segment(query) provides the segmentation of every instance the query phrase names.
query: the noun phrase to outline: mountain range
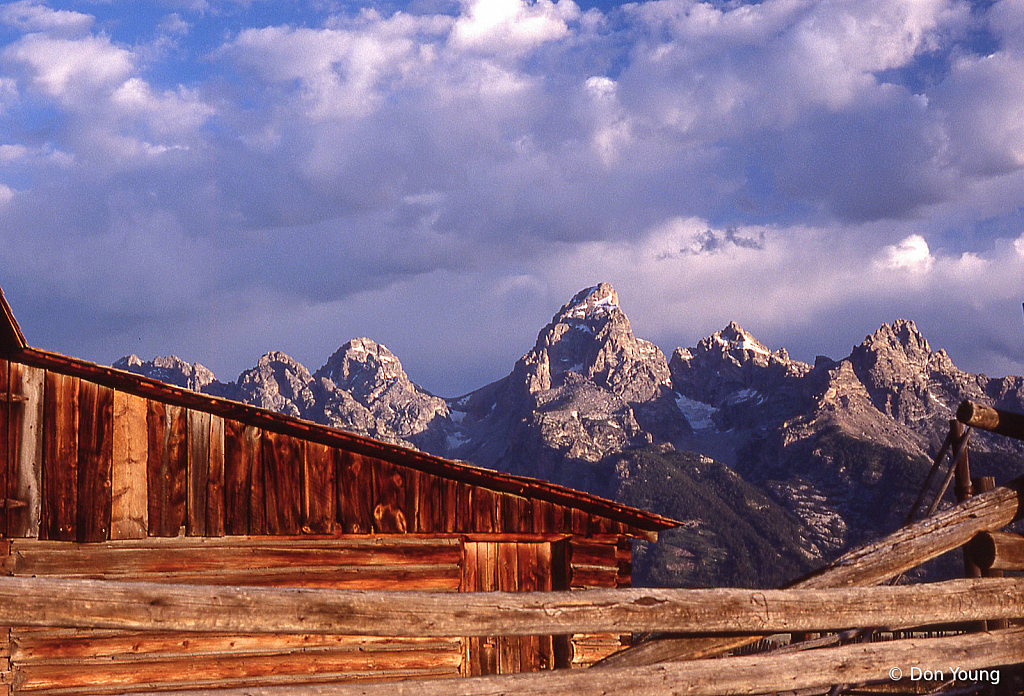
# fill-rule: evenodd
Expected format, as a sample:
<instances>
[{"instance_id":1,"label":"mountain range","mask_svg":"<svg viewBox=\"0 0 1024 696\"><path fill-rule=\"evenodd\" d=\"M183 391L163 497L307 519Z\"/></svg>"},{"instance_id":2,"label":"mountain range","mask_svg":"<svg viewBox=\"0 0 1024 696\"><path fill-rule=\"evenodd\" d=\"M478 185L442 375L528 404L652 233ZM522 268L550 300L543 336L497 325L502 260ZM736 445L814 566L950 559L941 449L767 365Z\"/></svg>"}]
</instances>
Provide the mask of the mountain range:
<instances>
[{"instance_id":1,"label":"mountain range","mask_svg":"<svg viewBox=\"0 0 1024 696\"><path fill-rule=\"evenodd\" d=\"M187 388L232 399L473 464L550 480L674 517L684 523L654 544L637 544L633 579L642 584L681 586L721 585L772 586L787 582L843 551L902 524L961 400L968 399L1024 413L1024 377L992 378L959 370L943 350L933 351L911 320L887 322L838 361L818 356L813 365L792 359L784 348L772 351L735 323L666 358L656 345L635 336L614 288L605 282L579 292L559 310L507 376L457 399L442 399L412 382L391 350L365 337L346 342L315 373L282 352L269 352L232 382L219 382L207 368L172 356L143 361L132 354L113 366ZM1024 471L1024 448L1021 443L980 433L971 438L972 472L1004 479ZM956 565L941 559L923 572L942 575Z\"/></svg>"}]
</instances>

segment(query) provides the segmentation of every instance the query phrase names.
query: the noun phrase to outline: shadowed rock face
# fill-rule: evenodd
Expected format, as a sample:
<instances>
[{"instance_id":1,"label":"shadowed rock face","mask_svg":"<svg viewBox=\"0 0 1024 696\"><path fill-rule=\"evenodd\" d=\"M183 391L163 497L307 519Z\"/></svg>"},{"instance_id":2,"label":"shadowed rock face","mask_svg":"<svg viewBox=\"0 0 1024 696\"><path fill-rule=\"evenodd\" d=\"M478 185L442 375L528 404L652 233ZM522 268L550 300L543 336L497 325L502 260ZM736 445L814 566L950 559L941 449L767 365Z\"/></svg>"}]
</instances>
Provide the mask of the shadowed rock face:
<instances>
[{"instance_id":1,"label":"shadowed rock face","mask_svg":"<svg viewBox=\"0 0 1024 696\"><path fill-rule=\"evenodd\" d=\"M645 576L678 585L705 581L710 571L699 563L701 554L713 554L720 582L748 584L753 580L727 574L761 566L766 550L787 543L790 572L899 526L962 398L1024 412L1024 378L993 378L959 371L944 351L933 351L912 321L900 320L882 326L840 360L819 357L813 366L791 358L783 347L773 351L734 322L688 348L676 348L669 363L659 348L634 335L613 286L603 283L580 291L559 309L506 377L457 399L441 399L411 382L394 353L366 337L345 342L314 374L283 353L269 352L234 382L219 383L205 367L172 356L145 362L131 355L114 366L184 387L237 400L475 464L543 478L637 504L688 522L677 534L665 535L673 549L640 554L644 562L667 564ZM1024 450L1019 443L978 433L972 442L972 470L1004 479L1024 469Z\"/></svg>"}]
</instances>

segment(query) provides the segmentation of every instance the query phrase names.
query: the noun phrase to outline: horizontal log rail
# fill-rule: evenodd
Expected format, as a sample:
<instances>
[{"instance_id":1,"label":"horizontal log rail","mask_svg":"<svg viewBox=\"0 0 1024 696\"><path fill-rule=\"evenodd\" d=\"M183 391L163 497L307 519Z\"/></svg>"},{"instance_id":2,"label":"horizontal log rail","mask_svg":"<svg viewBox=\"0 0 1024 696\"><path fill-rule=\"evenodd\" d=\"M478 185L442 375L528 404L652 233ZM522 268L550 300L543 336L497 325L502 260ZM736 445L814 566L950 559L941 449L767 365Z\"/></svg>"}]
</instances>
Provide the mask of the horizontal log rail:
<instances>
[{"instance_id":1,"label":"horizontal log rail","mask_svg":"<svg viewBox=\"0 0 1024 696\"><path fill-rule=\"evenodd\" d=\"M1006 532L987 532L978 535L967 545L967 549L975 563L984 571L994 570L1003 571L1009 570L1014 571L1024 570L1024 537L1018 534Z\"/></svg>"},{"instance_id":2,"label":"horizontal log rail","mask_svg":"<svg viewBox=\"0 0 1024 696\"><path fill-rule=\"evenodd\" d=\"M959 405L956 415L958 420L969 426L985 430L1016 439L1024 440L1024 414L994 408L966 400Z\"/></svg>"},{"instance_id":3,"label":"horizontal log rail","mask_svg":"<svg viewBox=\"0 0 1024 696\"><path fill-rule=\"evenodd\" d=\"M964 545L978 533L999 530L1024 515L1024 477L1019 477L1005 485L972 497L953 507L904 527L881 539L846 553L831 564L793 584L792 588L818 588L864 586L876 585L899 575L931 559ZM755 642L759 635L724 637L668 637L647 641L618 652L595 664L594 668L648 665L677 660L690 660L719 654Z\"/></svg>"},{"instance_id":4,"label":"horizontal log rail","mask_svg":"<svg viewBox=\"0 0 1024 696\"><path fill-rule=\"evenodd\" d=\"M840 684L890 680L891 669L897 668L909 678L912 669L940 670L949 675L951 669L982 670L1019 662L1024 652L1024 627L988 633L858 644L780 655L761 655L669 663L651 666L592 670L564 670L496 676L433 680L416 680L369 684L247 687L243 689L173 691L166 696L552 696L570 693L579 696L603 696L627 693L631 696L700 696L786 692Z\"/></svg>"},{"instance_id":5,"label":"horizontal log rail","mask_svg":"<svg viewBox=\"0 0 1024 696\"><path fill-rule=\"evenodd\" d=\"M553 634L666 631L697 634L750 632L767 633L873 627L899 628L987 619L1024 619L1024 578L975 579L916 585L863 588L756 590L729 588L707 589L628 589L544 592L492 592L458 593L239 587L145 583L15 576L0 578L0 625L141 630L260 633L309 633L421 637L442 636L547 635Z\"/></svg>"}]
</instances>

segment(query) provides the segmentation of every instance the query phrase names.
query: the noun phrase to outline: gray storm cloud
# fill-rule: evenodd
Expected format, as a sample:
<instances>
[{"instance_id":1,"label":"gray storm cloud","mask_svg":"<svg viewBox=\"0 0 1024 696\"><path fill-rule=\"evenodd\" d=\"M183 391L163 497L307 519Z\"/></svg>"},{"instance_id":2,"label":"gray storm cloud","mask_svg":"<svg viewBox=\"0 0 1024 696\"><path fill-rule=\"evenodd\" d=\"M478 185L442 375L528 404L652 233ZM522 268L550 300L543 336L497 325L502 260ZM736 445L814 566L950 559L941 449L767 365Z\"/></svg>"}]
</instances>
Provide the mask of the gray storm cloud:
<instances>
[{"instance_id":1,"label":"gray storm cloud","mask_svg":"<svg viewBox=\"0 0 1024 696\"><path fill-rule=\"evenodd\" d=\"M554 309L579 288L607 278L615 284L637 328L669 349L736 318L766 340L810 353L839 350L893 315L910 316L969 369L1020 370L1019 301L1024 292L1021 258L1024 143L1024 12L1010 0L983 7L949 0L766 1L754 4L651 0L603 12L562 0L471 0L443 12L361 10L247 25L244 5L234 9L243 26L228 30L216 8L177 8L128 41L88 14L25 0L3 6L0 57L0 258L4 290L31 310L18 316L38 344L109 362L126 352L191 354L230 378L267 349L286 349L313 365L353 334L371 334L397 351L413 375L443 394L501 375ZM422 338L439 330L463 353L465 369L449 365L450 351ZM211 48L192 43L199 25L224 38ZM985 339L976 345L962 338L960 326ZM970 304L955 299L968 287L976 289Z\"/></svg>"}]
</instances>

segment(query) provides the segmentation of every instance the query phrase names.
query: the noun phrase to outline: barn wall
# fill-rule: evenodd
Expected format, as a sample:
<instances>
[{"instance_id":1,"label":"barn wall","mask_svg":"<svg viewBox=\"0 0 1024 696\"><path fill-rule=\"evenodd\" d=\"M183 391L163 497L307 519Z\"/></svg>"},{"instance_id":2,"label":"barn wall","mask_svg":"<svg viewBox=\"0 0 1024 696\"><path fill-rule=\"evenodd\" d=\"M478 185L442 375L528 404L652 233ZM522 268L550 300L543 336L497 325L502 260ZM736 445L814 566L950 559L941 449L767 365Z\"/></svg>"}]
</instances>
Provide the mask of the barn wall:
<instances>
[{"instance_id":1,"label":"barn wall","mask_svg":"<svg viewBox=\"0 0 1024 696\"><path fill-rule=\"evenodd\" d=\"M457 638L400 638L355 636L195 634L15 627L10 633L10 681L16 694L152 692L171 688L240 687L262 684L305 684L326 681L454 676L462 670L464 640ZM176 583L409 590L458 591L461 581L461 544L458 538L432 539L402 537L315 540L235 537L218 539L186 538L84 544L14 539L3 568L10 574L74 578L98 578Z\"/></svg>"},{"instance_id":2,"label":"barn wall","mask_svg":"<svg viewBox=\"0 0 1024 696\"><path fill-rule=\"evenodd\" d=\"M248 584L334 588L516 591L629 586L630 568L628 525L567 506L454 480L374 457L249 424L243 421L110 388L81 377L19 363L0 361L0 497L0 538L5 573L210 584ZM427 640L300 636L191 636L17 628L0 634L0 696L13 682L16 693L108 693L133 688L143 692L171 686L186 674L228 687L267 682L271 672L286 684L347 679L501 673L591 664L628 642L628 637L611 634L516 638Z\"/></svg>"},{"instance_id":3,"label":"barn wall","mask_svg":"<svg viewBox=\"0 0 1024 696\"><path fill-rule=\"evenodd\" d=\"M385 460L269 430L199 410L126 393L77 377L14 362L10 364L10 392L15 400L4 399L0 416L0 451L8 465L0 468L0 490L21 505L0 513L0 531L11 537L84 542L153 537L249 535L442 533L568 533L584 536L631 533L626 524L566 506L456 481ZM9 392L0 382L0 394Z\"/></svg>"}]
</instances>

